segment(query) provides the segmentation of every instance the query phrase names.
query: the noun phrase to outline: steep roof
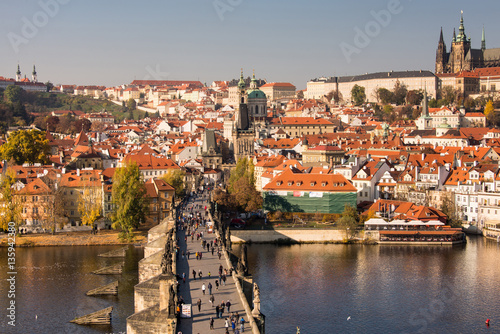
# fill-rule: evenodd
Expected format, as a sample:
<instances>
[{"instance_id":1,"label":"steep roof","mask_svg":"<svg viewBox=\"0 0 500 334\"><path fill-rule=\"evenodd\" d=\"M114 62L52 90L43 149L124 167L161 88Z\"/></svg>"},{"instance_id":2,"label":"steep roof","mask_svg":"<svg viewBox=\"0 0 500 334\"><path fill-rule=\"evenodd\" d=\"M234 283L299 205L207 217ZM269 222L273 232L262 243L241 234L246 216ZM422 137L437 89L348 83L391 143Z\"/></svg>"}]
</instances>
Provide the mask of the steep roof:
<instances>
[{"instance_id":1,"label":"steep roof","mask_svg":"<svg viewBox=\"0 0 500 334\"><path fill-rule=\"evenodd\" d=\"M275 190L298 191L329 192L357 192L356 188L341 174L317 174L295 173L292 170L288 169L271 180L263 189L267 191Z\"/></svg>"}]
</instances>

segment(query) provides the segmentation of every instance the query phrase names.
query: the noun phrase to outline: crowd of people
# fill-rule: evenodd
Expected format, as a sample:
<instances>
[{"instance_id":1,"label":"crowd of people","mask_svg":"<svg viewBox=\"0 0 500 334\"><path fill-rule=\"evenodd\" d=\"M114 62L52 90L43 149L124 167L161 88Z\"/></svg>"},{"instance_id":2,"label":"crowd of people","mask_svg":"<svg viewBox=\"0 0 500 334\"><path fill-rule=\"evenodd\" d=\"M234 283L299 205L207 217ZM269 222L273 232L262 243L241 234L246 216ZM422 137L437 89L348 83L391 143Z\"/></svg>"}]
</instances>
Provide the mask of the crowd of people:
<instances>
[{"instance_id":1,"label":"crowd of people","mask_svg":"<svg viewBox=\"0 0 500 334\"><path fill-rule=\"evenodd\" d=\"M195 263L204 259L213 259L214 257L221 261L223 254L223 248L220 238L211 233L213 230L213 226L209 219L209 215L207 210L207 206L199 203L207 199L208 193L200 191L199 193L192 194L184 203L178 211L177 218L178 248L178 261L189 261L193 255L196 260ZM210 318L209 325L210 330L214 330L216 321L223 320L223 328L225 328L225 333L229 334L231 332L237 334L244 332L246 320L236 311L231 311L232 302L229 299L223 300L221 291L226 285L228 278L232 276L233 268L225 268L221 263L219 266L207 272L203 273L201 269L190 268L191 272L183 272L178 274L178 287L182 284L189 284L189 276L193 282L197 280L202 280L203 282L201 286L202 296L193 303L198 311L198 315L202 313L202 306L204 303L202 299L206 299L211 306L213 314ZM182 296L179 296L177 309L180 314L184 301ZM194 246L198 242L202 249L194 252L189 251L194 248L200 249ZM221 295L220 302L216 302L216 295ZM184 239L184 243L179 242L179 237Z\"/></svg>"}]
</instances>

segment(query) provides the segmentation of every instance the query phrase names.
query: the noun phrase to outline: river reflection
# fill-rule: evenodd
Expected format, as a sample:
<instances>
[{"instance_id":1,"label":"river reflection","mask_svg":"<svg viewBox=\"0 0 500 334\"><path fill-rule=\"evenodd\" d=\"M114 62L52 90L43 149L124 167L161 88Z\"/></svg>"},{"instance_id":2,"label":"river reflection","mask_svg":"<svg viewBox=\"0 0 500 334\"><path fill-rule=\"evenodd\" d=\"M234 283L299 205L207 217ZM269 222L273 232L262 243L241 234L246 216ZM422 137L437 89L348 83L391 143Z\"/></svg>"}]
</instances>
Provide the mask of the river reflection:
<instances>
[{"instance_id":1,"label":"river reflection","mask_svg":"<svg viewBox=\"0 0 500 334\"><path fill-rule=\"evenodd\" d=\"M17 310L16 327L8 326L3 311L0 326L0 333L118 333L126 331L126 318L134 312L133 293L134 286L137 282L137 261L143 257L143 250L138 248L130 247L127 252L126 258L102 258L97 255L123 246L65 246L57 247L16 248L16 302ZM111 326L80 326L68 322L78 316L84 315L113 305L112 322ZM89 297L84 294L89 290L101 286L119 279L119 296ZM122 275L93 275L92 271L126 260ZM0 279L4 282L7 277L7 248L0 248ZM0 306L4 311L8 306L7 292L8 284L2 283L0 287Z\"/></svg>"},{"instance_id":2,"label":"river reflection","mask_svg":"<svg viewBox=\"0 0 500 334\"><path fill-rule=\"evenodd\" d=\"M266 316L266 333L295 333L298 325L303 333L475 333L486 331L485 320L490 318L500 325L500 291L497 287L500 279L500 246L495 242L472 236L464 246L378 246L358 245L304 245L282 246L254 244L248 247L248 257L250 270L261 290L262 311ZM488 331L495 331L493 325ZM236 245L235 253L240 254Z\"/></svg>"}]
</instances>

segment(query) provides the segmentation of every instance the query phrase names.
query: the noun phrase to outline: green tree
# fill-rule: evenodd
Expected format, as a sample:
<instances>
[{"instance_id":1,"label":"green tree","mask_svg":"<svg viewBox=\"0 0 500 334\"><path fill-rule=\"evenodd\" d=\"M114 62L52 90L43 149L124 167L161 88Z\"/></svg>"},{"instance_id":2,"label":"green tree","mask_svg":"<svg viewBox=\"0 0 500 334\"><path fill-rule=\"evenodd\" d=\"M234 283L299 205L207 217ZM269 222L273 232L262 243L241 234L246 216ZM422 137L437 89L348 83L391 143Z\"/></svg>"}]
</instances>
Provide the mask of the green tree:
<instances>
[{"instance_id":1,"label":"green tree","mask_svg":"<svg viewBox=\"0 0 500 334\"><path fill-rule=\"evenodd\" d=\"M129 98L126 105L127 108L132 111L136 109L136 103L135 99L131 98Z\"/></svg>"},{"instance_id":2,"label":"green tree","mask_svg":"<svg viewBox=\"0 0 500 334\"><path fill-rule=\"evenodd\" d=\"M380 102L384 104L388 104L392 102L394 97L394 95L392 92L385 88L379 88L376 92L377 97Z\"/></svg>"},{"instance_id":3,"label":"green tree","mask_svg":"<svg viewBox=\"0 0 500 334\"><path fill-rule=\"evenodd\" d=\"M297 97L297 99L303 99L304 97L304 92L302 90L298 90L296 95Z\"/></svg>"},{"instance_id":4,"label":"green tree","mask_svg":"<svg viewBox=\"0 0 500 334\"><path fill-rule=\"evenodd\" d=\"M356 84L355 84L352 89L351 92L351 97L355 104L356 105L358 106L363 104L364 103L366 99L365 88Z\"/></svg>"},{"instance_id":5,"label":"green tree","mask_svg":"<svg viewBox=\"0 0 500 334\"><path fill-rule=\"evenodd\" d=\"M47 88L47 90L45 91L50 92L54 87L54 85L49 81L48 80L45 84Z\"/></svg>"},{"instance_id":6,"label":"green tree","mask_svg":"<svg viewBox=\"0 0 500 334\"><path fill-rule=\"evenodd\" d=\"M112 201L116 211L112 214L113 228L121 228L120 238L131 240L133 229L138 227L141 223L145 222L149 209L149 200L146 196L146 189L142 175L137 164L129 164L124 167L116 169L113 179L112 196Z\"/></svg>"},{"instance_id":7,"label":"green tree","mask_svg":"<svg viewBox=\"0 0 500 334\"><path fill-rule=\"evenodd\" d=\"M343 212L341 218L337 222L338 226L345 230L346 236L347 241L354 237L356 233L357 228L359 219L359 214L356 208L348 204L346 204Z\"/></svg>"},{"instance_id":8,"label":"green tree","mask_svg":"<svg viewBox=\"0 0 500 334\"><path fill-rule=\"evenodd\" d=\"M10 169L0 178L0 228L4 230L8 229L8 222L14 222L16 226L16 232L21 219L20 212L21 214L21 207L19 199L15 198L13 186L16 181L15 177L15 173Z\"/></svg>"},{"instance_id":9,"label":"green tree","mask_svg":"<svg viewBox=\"0 0 500 334\"><path fill-rule=\"evenodd\" d=\"M235 189L234 186L235 184L240 178L245 177L249 182L249 184L255 184L254 175L254 166L252 160L245 157L237 161L236 167L231 172L229 180L229 186L228 188L230 193L233 193Z\"/></svg>"},{"instance_id":10,"label":"green tree","mask_svg":"<svg viewBox=\"0 0 500 334\"><path fill-rule=\"evenodd\" d=\"M185 176L186 174L184 170L180 169L170 169L161 178L175 189L175 195L181 199L184 195L185 183Z\"/></svg>"},{"instance_id":11,"label":"green tree","mask_svg":"<svg viewBox=\"0 0 500 334\"><path fill-rule=\"evenodd\" d=\"M45 132L37 130L19 130L12 133L9 137L7 142L0 147L0 155L2 159L8 161L12 159L14 160L16 164L31 163L29 164L40 163L45 164L49 162L50 145L48 145L48 141L45 137Z\"/></svg>"},{"instance_id":12,"label":"green tree","mask_svg":"<svg viewBox=\"0 0 500 334\"><path fill-rule=\"evenodd\" d=\"M439 102L434 98L432 98L429 102L428 106L430 107L428 108L437 108L439 106Z\"/></svg>"},{"instance_id":13,"label":"green tree","mask_svg":"<svg viewBox=\"0 0 500 334\"><path fill-rule=\"evenodd\" d=\"M8 102L13 104L17 102L22 102L22 98L24 92L22 88L16 85L8 85L4 92L4 99Z\"/></svg>"},{"instance_id":14,"label":"green tree","mask_svg":"<svg viewBox=\"0 0 500 334\"><path fill-rule=\"evenodd\" d=\"M401 105L405 103L405 100L408 92L406 86L398 80L397 80L394 87L393 92L393 102L397 104L397 105Z\"/></svg>"},{"instance_id":15,"label":"green tree","mask_svg":"<svg viewBox=\"0 0 500 334\"><path fill-rule=\"evenodd\" d=\"M251 211L255 211L261 208L263 203L262 195L255 189L254 168L252 160L245 157L239 160L236 167L231 172L227 191L220 190L216 190L214 197L214 199L218 204L229 208L247 212Z\"/></svg>"}]
</instances>

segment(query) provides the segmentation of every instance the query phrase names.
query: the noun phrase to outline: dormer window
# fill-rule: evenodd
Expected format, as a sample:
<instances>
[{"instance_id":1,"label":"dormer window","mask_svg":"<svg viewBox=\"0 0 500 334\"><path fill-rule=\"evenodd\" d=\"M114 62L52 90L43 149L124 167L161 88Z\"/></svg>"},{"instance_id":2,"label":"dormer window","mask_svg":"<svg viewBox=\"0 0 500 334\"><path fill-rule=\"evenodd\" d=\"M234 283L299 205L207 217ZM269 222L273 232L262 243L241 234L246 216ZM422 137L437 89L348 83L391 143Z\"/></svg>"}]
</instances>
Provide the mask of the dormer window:
<instances>
[{"instance_id":1,"label":"dormer window","mask_svg":"<svg viewBox=\"0 0 500 334\"><path fill-rule=\"evenodd\" d=\"M289 181L288 184L288 186L292 186L293 182L291 181Z\"/></svg>"},{"instance_id":2,"label":"dormer window","mask_svg":"<svg viewBox=\"0 0 500 334\"><path fill-rule=\"evenodd\" d=\"M300 182L299 180L297 183L297 186L301 186L302 184L301 180Z\"/></svg>"},{"instance_id":3,"label":"dormer window","mask_svg":"<svg viewBox=\"0 0 500 334\"><path fill-rule=\"evenodd\" d=\"M311 186L315 186L316 182L314 181L313 180L310 184Z\"/></svg>"},{"instance_id":4,"label":"dormer window","mask_svg":"<svg viewBox=\"0 0 500 334\"><path fill-rule=\"evenodd\" d=\"M283 183L281 181L277 181L277 186L279 186Z\"/></svg>"},{"instance_id":5,"label":"dormer window","mask_svg":"<svg viewBox=\"0 0 500 334\"><path fill-rule=\"evenodd\" d=\"M321 186L322 184L322 187L324 187L326 186L326 182L322 182Z\"/></svg>"}]
</instances>

